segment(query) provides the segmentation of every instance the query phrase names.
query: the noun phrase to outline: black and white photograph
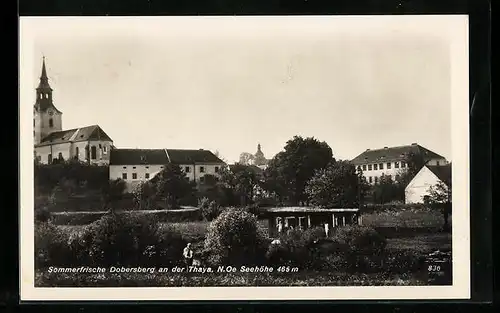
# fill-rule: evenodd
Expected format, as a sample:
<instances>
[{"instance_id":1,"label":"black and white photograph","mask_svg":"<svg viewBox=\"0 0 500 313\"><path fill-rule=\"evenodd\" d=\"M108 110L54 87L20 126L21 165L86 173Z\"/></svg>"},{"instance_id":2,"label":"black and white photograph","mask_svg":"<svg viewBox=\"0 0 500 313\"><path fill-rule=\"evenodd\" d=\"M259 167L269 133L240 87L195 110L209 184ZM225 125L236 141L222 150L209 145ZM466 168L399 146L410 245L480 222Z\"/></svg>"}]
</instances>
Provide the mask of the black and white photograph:
<instances>
[{"instance_id":1,"label":"black and white photograph","mask_svg":"<svg viewBox=\"0 0 500 313\"><path fill-rule=\"evenodd\" d=\"M61 17L20 17L21 213L21 298L28 300L147 300L400 299L467 298L469 294L469 189L467 16L403 16Z\"/></svg>"}]
</instances>

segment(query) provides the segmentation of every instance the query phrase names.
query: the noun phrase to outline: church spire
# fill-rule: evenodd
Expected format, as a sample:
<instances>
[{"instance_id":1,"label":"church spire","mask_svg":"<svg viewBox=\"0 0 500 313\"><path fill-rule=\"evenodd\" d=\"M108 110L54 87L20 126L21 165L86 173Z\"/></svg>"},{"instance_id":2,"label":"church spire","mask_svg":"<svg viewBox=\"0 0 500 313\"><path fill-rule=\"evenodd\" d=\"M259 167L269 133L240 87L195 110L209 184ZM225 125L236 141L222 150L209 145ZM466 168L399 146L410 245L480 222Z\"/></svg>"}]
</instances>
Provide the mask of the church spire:
<instances>
[{"instance_id":1,"label":"church spire","mask_svg":"<svg viewBox=\"0 0 500 313\"><path fill-rule=\"evenodd\" d=\"M48 82L48 78L46 70L45 60L45 56L43 56L42 70L40 78L40 82L38 88L39 89L52 90Z\"/></svg>"}]
</instances>

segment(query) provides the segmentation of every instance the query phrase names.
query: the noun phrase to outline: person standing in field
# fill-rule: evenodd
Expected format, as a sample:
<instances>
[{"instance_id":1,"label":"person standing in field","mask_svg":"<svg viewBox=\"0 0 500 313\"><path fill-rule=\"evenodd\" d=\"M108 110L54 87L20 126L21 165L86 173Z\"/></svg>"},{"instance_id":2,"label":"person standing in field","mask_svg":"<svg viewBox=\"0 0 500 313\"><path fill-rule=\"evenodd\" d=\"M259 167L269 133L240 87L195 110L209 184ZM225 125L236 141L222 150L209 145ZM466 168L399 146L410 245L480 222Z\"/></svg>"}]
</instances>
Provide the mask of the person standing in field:
<instances>
[{"instance_id":1,"label":"person standing in field","mask_svg":"<svg viewBox=\"0 0 500 313\"><path fill-rule=\"evenodd\" d=\"M186 247L184 248L183 252L184 262L187 269L192 265L193 257L193 251L191 248L191 243L188 243Z\"/></svg>"}]
</instances>

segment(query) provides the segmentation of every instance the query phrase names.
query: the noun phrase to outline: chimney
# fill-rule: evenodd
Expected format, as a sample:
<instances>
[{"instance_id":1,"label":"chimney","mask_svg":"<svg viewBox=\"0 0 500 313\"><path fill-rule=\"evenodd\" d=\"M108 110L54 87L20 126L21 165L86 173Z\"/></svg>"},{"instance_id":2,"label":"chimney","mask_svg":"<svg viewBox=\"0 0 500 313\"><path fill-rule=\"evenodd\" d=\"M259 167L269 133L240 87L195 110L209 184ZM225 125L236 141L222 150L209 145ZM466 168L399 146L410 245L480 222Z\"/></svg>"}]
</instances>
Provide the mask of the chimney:
<instances>
[{"instance_id":1,"label":"chimney","mask_svg":"<svg viewBox=\"0 0 500 313\"><path fill-rule=\"evenodd\" d=\"M387 145L385 148L384 146L384 149L388 149Z\"/></svg>"},{"instance_id":2,"label":"chimney","mask_svg":"<svg viewBox=\"0 0 500 313\"><path fill-rule=\"evenodd\" d=\"M410 145L415 146L417 145L417 143L413 143Z\"/></svg>"},{"instance_id":3,"label":"chimney","mask_svg":"<svg viewBox=\"0 0 500 313\"><path fill-rule=\"evenodd\" d=\"M370 151L370 149L366 149L366 151Z\"/></svg>"}]
</instances>

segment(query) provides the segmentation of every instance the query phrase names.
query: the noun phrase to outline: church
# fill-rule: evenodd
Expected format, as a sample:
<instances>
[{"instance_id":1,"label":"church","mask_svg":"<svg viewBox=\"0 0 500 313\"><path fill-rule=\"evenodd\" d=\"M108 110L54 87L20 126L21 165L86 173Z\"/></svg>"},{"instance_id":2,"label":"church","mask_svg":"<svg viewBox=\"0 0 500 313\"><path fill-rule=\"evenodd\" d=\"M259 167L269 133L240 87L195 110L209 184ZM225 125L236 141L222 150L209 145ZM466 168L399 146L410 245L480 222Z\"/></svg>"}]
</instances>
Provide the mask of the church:
<instances>
[{"instance_id":1,"label":"church","mask_svg":"<svg viewBox=\"0 0 500 313\"><path fill-rule=\"evenodd\" d=\"M62 125L62 112L56 108L53 102L53 90L49 84L45 62L45 58L43 58L42 69L39 85L36 89L36 100L33 109L33 123L34 153L35 161L44 164L50 164L65 160L78 160L89 164L100 165L108 165L110 158L110 151L114 148L113 141L104 131L99 125L91 125L67 130L63 130Z\"/></svg>"}]
</instances>

